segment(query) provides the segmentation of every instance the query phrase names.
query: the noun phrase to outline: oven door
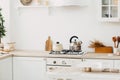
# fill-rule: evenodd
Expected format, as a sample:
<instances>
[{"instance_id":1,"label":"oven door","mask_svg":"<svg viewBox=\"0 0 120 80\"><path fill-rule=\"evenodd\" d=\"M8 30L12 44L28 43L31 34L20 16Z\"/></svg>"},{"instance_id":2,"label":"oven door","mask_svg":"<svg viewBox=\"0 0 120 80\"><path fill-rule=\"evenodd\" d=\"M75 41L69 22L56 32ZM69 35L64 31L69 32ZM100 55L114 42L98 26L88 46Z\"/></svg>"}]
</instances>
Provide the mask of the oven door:
<instances>
[{"instance_id":1,"label":"oven door","mask_svg":"<svg viewBox=\"0 0 120 80\"><path fill-rule=\"evenodd\" d=\"M77 70L77 68L61 66L47 66L47 71L48 79L46 80L120 80L119 74L113 73L99 73L85 72L80 72L82 71L78 68Z\"/></svg>"},{"instance_id":2,"label":"oven door","mask_svg":"<svg viewBox=\"0 0 120 80\"><path fill-rule=\"evenodd\" d=\"M77 80L75 78L76 76L74 75L80 75L80 71L82 71L78 68L74 68L70 66L47 66L47 72L48 80Z\"/></svg>"}]
</instances>

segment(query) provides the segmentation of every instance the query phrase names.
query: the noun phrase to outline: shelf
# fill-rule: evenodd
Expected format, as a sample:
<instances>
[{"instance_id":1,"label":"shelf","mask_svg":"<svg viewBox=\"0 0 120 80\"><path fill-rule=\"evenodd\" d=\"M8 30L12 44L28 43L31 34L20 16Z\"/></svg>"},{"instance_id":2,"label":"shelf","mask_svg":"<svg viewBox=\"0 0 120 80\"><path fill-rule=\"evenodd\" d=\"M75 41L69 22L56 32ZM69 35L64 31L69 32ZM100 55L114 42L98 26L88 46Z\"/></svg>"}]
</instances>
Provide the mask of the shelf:
<instances>
[{"instance_id":1,"label":"shelf","mask_svg":"<svg viewBox=\"0 0 120 80\"><path fill-rule=\"evenodd\" d=\"M105 22L119 22L120 20L120 18L101 18L100 21Z\"/></svg>"},{"instance_id":2,"label":"shelf","mask_svg":"<svg viewBox=\"0 0 120 80\"><path fill-rule=\"evenodd\" d=\"M60 7L65 7L76 6L83 7L87 7L84 5L70 5L58 6L52 5L54 6L20 6L16 7L19 9L20 8L47 8Z\"/></svg>"},{"instance_id":3,"label":"shelf","mask_svg":"<svg viewBox=\"0 0 120 80\"><path fill-rule=\"evenodd\" d=\"M30 5L27 5L25 6L25 5L23 5L20 3L19 3L17 8L46 8L46 7L69 7L69 6L80 6L81 7L82 6L83 7L83 6L88 6L88 3L89 3L88 0L76 0L75 2L74 0L40 0L40 2L37 2L37 0L33 1ZM39 1L39 0L38 1Z\"/></svg>"},{"instance_id":4,"label":"shelf","mask_svg":"<svg viewBox=\"0 0 120 80\"><path fill-rule=\"evenodd\" d=\"M26 10L37 10L35 9L39 10L37 9L41 10L45 9L46 10L48 15L52 14L51 13L50 9L51 11L51 7L49 6L43 6L37 5L27 6L19 5L21 6L17 6L17 8L16 8L19 16Z\"/></svg>"},{"instance_id":5,"label":"shelf","mask_svg":"<svg viewBox=\"0 0 120 80\"><path fill-rule=\"evenodd\" d=\"M114 6L112 7L117 6L119 5L117 5L101 5L106 7L107 6Z\"/></svg>"},{"instance_id":6,"label":"shelf","mask_svg":"<svg viewBox=\"0 0 120 80\"><path fill-rule=\"evenodd\" d=\"M19 9L20 8L47 8L51 6L18 6L17 8Z\"/></svg>"}]
</instances>

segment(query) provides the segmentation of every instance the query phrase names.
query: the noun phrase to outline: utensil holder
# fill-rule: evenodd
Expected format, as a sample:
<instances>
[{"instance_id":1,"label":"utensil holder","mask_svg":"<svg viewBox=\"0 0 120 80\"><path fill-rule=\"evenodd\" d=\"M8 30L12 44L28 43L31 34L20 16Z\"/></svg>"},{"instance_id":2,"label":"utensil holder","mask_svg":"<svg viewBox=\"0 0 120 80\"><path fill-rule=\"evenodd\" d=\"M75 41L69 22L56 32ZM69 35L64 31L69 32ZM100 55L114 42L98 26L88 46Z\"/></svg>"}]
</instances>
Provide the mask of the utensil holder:
<instances>
[{"instance_id":1,"label":"utensil holder","mask_svg":"<svg viewBox=\"0 0 120 80\"><path fill-rule=\"evenodd\" d=\"M113 53L115 55L120 55L120 48L114 48Z\"/></svg>"}]
</instances>

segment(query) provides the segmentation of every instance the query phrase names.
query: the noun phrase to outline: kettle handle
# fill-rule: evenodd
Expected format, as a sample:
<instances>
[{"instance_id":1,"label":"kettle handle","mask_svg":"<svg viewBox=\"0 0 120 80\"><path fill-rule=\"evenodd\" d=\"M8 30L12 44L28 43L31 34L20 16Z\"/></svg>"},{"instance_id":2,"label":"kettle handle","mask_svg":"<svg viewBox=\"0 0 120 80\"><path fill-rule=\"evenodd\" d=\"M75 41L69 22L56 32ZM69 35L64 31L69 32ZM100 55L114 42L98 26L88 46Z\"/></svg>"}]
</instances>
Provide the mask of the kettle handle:
<instances>
[{"instance_id":1,"label":"kettle handle","mask_svg":"<svg viewBox=\"0 0 120 80\"><path fill-rule=\"evenodd\" d=\"M78 38L77 39L79 38L76 36L72 36L70 39L70 43L72 43L72 39L74 38Z\"/></svg>"}]
</instances>

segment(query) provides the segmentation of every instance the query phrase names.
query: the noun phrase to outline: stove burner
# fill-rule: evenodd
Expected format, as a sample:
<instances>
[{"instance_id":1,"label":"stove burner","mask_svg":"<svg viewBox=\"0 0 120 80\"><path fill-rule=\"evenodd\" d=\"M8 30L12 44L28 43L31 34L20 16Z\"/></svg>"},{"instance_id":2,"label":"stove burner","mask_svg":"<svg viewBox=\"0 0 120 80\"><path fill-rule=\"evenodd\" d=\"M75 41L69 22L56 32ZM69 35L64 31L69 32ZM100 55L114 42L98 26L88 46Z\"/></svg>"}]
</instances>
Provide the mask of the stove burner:
<instances>
[{"instance_id":1,"label":"stove burner","mask_svg":"<svg viewBox=\"0 0 120 80\"><path fill-rule=\"evenodd\" d=\"M60 54L65 55L63 54L72 55L81 55L85 53L81 51L77 51L67 50L63 50L61 51L52 51L48 54Z\"/></svg>"}]
</instances>

